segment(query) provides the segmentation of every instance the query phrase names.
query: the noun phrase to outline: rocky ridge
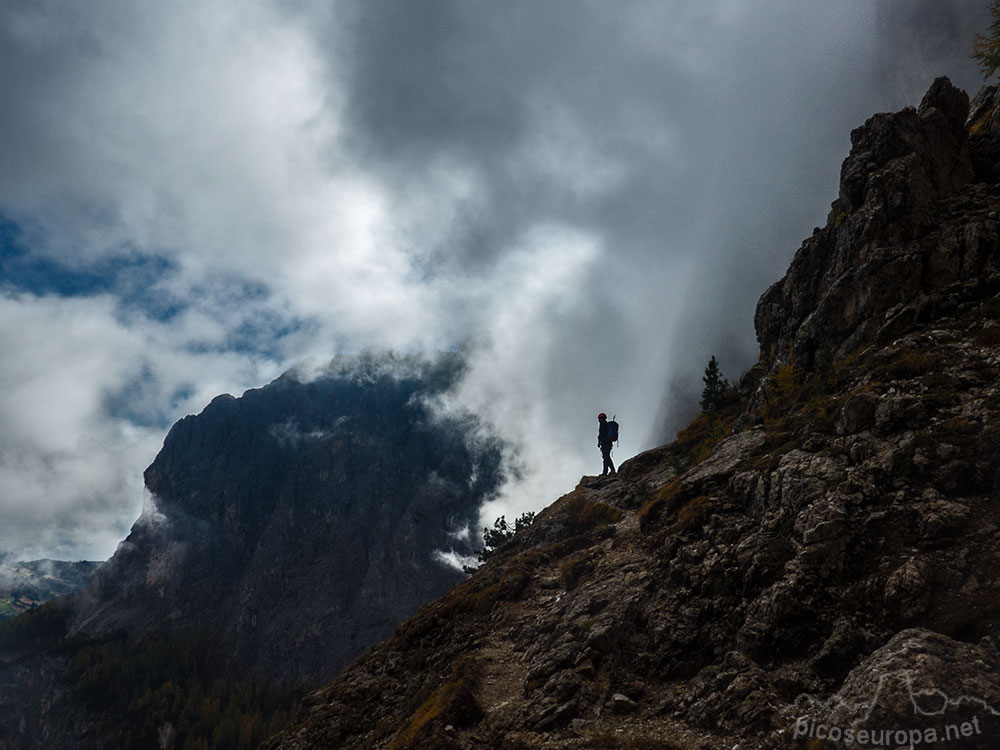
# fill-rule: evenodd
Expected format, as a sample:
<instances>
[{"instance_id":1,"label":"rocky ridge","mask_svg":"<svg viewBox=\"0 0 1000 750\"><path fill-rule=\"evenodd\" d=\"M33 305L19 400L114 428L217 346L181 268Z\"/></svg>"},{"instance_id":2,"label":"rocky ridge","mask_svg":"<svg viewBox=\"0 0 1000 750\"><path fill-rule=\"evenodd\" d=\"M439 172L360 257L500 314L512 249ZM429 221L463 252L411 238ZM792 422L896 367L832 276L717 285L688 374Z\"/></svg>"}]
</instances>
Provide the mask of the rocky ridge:
<instances>
[{"instance_id":1,"label":"rocky ridge","mask_svg":"<svg viewBox=\"0 0 1000 750\"><path fill-rule=\"evenodd\" d=\"M840 193L826 222L798 250L785 277L762 295L755 317L761 356L717 414L700 416L671 443L626 461L614 480L586 477L473 575L419 613L307 702L296 726L271 740L267 748L507 748L810 748L861 746L909 747L923 742L986 750L1000 743L1000 512L1000 100L996 87L985 88L970 105L967 95L939 78L918 107L874 116L852 133L852 151L843 164Z\"/></svg>"}]
</instances>

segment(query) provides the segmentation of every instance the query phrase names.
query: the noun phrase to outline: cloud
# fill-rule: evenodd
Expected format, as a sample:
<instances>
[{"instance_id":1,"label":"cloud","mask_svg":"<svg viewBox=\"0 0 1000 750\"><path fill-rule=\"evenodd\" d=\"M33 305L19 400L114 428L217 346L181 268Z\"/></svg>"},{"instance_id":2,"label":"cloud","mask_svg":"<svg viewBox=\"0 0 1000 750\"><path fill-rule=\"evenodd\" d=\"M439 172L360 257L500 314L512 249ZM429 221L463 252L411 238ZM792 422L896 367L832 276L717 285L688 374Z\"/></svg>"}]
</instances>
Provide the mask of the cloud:
<instances>
[{"instance_id":1,"label":"cloud","mask_svg":"<svg viewBox=\"0 0 1000 750\"><path fill-rule=\"evenodd\" d=\"M535 509L597 466L594 414L617 413L622 427L621 459L676 429L713 353L731 379L755 357L751 311L760 292L780 275L800 240L824 219L851 130L882 104L885 59L910 66L919 50L880 33L870 4L760 0L470 2L376 0L131 3L14 0L0 7L0 87L6 107L0 126L0 376L4 433L0 446L0 548L51 556L105 556L141 506L140 477L170 422L200 408L216 394L256 386L299 361L324 361L337 352L387 347L410 352L466 348L471 366L450 407L473 409L513 444L524 478L483 514Z\"/></svg>"},{"instance_id":2,"label":"cloud","mask_svg":"<svg viewBox=\"0 0 1000 750\"><path fill-rule=\"evenodd\" d=\"M446 567L460 571L464 571L468 567L476 567L479 563L478 559L474 556L462 554L453 550L436 550L432 556L434 560Z\"/></svg>"},{"instance_id":3,"label":"cloud","mask_svg":"<svg viewBox=\"0 0 1000 750\"><path fill-rule=\"evenodd\" d=\"M79 557L104 553L127 528L125 519L137 511L125 498L138 498L141 487L137 477L106 461L108 455L120 456L124 465L135 466L135 452L150 451L158 434L102 417L101 386L115 388L127 374L116 359L125 343L108 324L108 300L73 301L0 297L0 348L4 353L0 422L5 425L0 437L0 510L5 518L0 528L0 548L23 551L30 558L73 551ZM94 540L93 546L77 551L71 541L75 536ZM105 503L108 494L118 502Z\"/></svg>"},{"instance_id":4,"label":"cloud","mask_svg":"<svg viewBox=\"0 0 1000 750\"><path fill-rule=\"evenodd\" d=\"M483 415L516 446L525 478L484 511L484 517L536 508L598 465L593 423L597 411L617 412L624 428L620 456L631 455L666 432L656 413L671 377L696 378L712 353L725 354L732 370L747 365L753 356L752 308L760 293L780 272L798 241L825 215L851 129L872 109L870 9L804 7L790 2L671 3L624 3L610 13L598 3L548 3L543 7L429 3L365 3L350 28L349 59L339 66L352 103L343 126L385 184L405 186L444 159L464 166L477 211L455 216L449 233L437 226L434 241L417 241L442 269L475 295L448 295L463 316L477 322L472 369L456 399Z\"/></svg>"},{"instance_id":5,"label":"cloud","mask_svg":"<svg viewBox=\"0 0 1000 750\"><path fill-rule=\"evenodd\" d=\"M127 324L118 318L116 301L109 295L81 298L22 295L0 295L0 349L4 354L0 369L0 492L0 549L15 551L20 559L43 557L100 559L109 553L139 512L142 496L141 471L161 445L167 424L182 414L197 411L216 393L241 382L247 388L267 372L267 365L249 366L245 359L232 354L190 350L190 336L204 337L204 328L195 320L168 326L147 320Z\"/></svg>"}]
</instances>

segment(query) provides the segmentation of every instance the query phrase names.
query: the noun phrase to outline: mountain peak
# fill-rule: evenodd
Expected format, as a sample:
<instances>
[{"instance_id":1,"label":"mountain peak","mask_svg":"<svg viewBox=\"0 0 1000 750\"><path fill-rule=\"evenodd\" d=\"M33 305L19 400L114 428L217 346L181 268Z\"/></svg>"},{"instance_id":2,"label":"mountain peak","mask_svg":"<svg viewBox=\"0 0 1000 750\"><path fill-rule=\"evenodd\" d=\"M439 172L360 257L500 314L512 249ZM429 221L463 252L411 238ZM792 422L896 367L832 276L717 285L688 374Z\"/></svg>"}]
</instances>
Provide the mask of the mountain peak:
<instances>
[{"instance_id":1,"label":"mountain peak","mask_svg":"<svg viewBox=\"0 0 1000 750\"><path fill-rule=\"evenodd\" d=\"M926 94L919 108L875 115L851 134L852 150L842 165L839 198L834 202L826 224L803 243L784 278L772 285L759 300L754 319L763 359L772 363L793 357L800 367L813 369L821 348L835 359L911 323L916 315L926 316L930 305L951 291L981 281L983 267L953 262L985 233L992 237L996 227L982 223L967 226L980 237L955 237L940 214L950 209L946 200L971 181L974 175L966 118L969 110L968 95L952 86L947 78L938 78ZM931 243L939 236L945 243L936 249Z\"/></svg>"},{"instance_id":2,"label":"mountain peak","mask_svg":"<svg viewBox=\"0 0 1000 750\"><path fill-rule=\"evenodd\" d=\"M174 425L144 478L156 510L141 517L111 560L102 567L76 601L75 631L97 637L123 629L136 639L160 631L183 632L209 628L225 643L229 670L287 682L329 678L421 604L460 579L460 573L435 561L434 552L449 545L468 555L474 549L448 533L477 523L479 506L499 485L499 447L482 440L471 448L466 433L470 425L435 417L425 403L452 385L462 366L459 357L427 358L370 355L340 359L310 374L291 372L238 398L219 395L199 415L186 417Z\"/></svg>"}]
</instances>

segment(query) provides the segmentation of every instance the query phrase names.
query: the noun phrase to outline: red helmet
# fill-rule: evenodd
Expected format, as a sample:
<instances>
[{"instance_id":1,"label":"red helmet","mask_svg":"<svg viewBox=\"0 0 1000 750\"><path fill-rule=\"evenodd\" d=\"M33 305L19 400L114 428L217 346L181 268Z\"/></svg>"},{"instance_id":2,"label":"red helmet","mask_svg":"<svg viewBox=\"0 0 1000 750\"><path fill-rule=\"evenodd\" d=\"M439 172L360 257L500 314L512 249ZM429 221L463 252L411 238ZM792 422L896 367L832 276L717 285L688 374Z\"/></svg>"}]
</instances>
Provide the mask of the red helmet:
<instances>
[{"instance_id":1,"label":"red helmet","mask_svg":"<svg viewBox=\"0 0 1000 750\"><path fill-rule=\"evenodd\" d=\"M602 412L598 414L598 419L605 419L607 418L605 413Z\"/></svg>"}]
</instances>

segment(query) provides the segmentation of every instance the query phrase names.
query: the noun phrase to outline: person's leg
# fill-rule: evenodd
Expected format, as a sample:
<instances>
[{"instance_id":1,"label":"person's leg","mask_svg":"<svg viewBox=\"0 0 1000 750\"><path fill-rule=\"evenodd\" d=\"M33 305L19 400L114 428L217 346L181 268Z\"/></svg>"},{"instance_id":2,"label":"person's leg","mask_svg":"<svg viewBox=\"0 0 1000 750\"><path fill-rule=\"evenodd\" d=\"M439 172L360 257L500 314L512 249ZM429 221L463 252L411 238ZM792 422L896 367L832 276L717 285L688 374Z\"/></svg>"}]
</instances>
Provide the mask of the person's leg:
<instances>
[{"instance_id":1,"label":"person's leg","mask_svg":"<svg viewBox=\"0 0 1000 750\"><path fill-rule=\"evenodd\" d=\"M609 472L614 475L615 469L611 459L611 445L606 445L601 447L603 459L603 467L602 476L606 476Z\"/></svg>"}]
</instances>

